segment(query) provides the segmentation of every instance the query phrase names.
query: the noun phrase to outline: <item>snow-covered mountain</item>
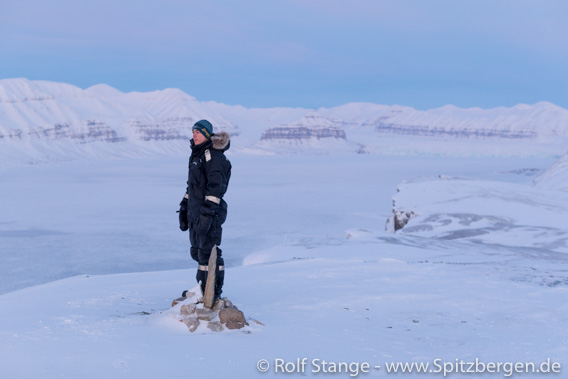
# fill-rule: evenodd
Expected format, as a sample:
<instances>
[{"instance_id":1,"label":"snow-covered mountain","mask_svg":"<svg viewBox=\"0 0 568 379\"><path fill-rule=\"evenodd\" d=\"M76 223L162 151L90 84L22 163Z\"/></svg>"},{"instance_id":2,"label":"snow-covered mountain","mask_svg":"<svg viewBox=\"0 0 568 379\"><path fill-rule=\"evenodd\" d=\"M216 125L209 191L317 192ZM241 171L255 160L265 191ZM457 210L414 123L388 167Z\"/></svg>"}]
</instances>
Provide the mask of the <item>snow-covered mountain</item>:
<instances>
[{"instance_id":1,"label":"snow-covered mountain","mask_svg":"<svg viewBox=\"0 0 568 379\"><path fill-rule=\"evenodd\" d=\"M361 145L351 142L347 140L345 132L341 126L343 123L323 117L314 111L295 122L285 125L266 129L261 136L259 143L254 146L270 151L281 152L289 152L305 150L309 150L313 152L357 152L361 149Z\"/></svg>"},{"instance_id":2,"label":"snow-covered mountain","mask_svg":"<svg viewBox=\"0 0 568 379\"><path fill-rule=\"evenodd\" d=\"M24 79L0 80L0 142L4 153L9 152L12 158L19 157L24 160L65 159L77 156L96 156L144 154L150 151L166 153L180 149L190 137L192 125L201 118L210 118L219 130L224 130L233 135L238 135L238 127L219 115L202 108L197 100L177 89L170 89L146 93L123 93L107 85L99 85L83 90L72 85L42 81L31 81Z\"/></svg>"},{"instance_id":3,"label":"snow-covered mountain","mask_svg":"<svg viewBox=\"0 0 568 379\"><path fill-rule=\"evenodd\" d=\"M449 105L439 108L423 111L401 106L385 106L370 104L350 104L330 109L321 109L317 111L323 115L337 117L347 114L358 114L360 118L366 120L364 125L371 126L379 133L386 133L422 136L484 139L491 138L516 139L545 139L551 137L568 135L568 111L550 103L540 102L534 105L519 104L511 108L500 107L491 109L472 108L464 109Z\"/></svg>"},{"instance_id":4,"label":"snow-covered mountain","mask_svg":"<svg viewBox=\"0 0 568 379\"><path fill-rule=\"evenodd\" d=\"M463 109L450 105L425 111L397 105L389 106L364 103L354 103L328 109L324 108L318 109L318 113L325 117L339 119L343 122L342 128L346 131L348 140L364 145L363 151L374 153L405 153L409 152L456 155L488 155L492 156L511 155L515 156L538 155L559 155L564 153L568 137L568 111L551 103L540 102L533 105L522 104L509 108L501 107L490 109L473 108ZM350 118L346 115L358 115Z\"/></svg>"},{"instance_id":5,"label":"snow-covered mountain","mask_svg":"<svg viewBox=\"0 0 568 379\"><path fill-rule=\"evenodd\" d=\"M306 151L322 153L353 152L402 154L411 153L424 153L460 155L547 155L564 153L568 135L568 111L546 102L509 108L479 109L461 109L451 105L425 111L397 105L391 106L363 103L353 103L331 108L310 109L298 108L248 108L211 102L201 102L176 88L144 93L136 92L124 93L102 83L84 90L69 84L21 79L0 79L0 162L32 162L82 157L97 157L185 153L194 121L205 118L211 120L217 131L223 130L231 133L233 149L243 151L285 153Z\"/></svg>"}]
</instances>

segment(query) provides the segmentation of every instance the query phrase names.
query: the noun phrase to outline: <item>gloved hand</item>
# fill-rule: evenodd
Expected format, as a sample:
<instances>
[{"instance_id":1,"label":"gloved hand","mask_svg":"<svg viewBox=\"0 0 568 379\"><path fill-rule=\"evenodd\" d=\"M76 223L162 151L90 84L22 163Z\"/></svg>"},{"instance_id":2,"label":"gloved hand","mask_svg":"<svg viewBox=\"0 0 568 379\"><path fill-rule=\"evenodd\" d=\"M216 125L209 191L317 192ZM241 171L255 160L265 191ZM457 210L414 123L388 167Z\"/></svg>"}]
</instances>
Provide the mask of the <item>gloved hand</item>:
<instances>
[{"instance_id":1,"label":"gloved hand","mask_svg":"<svg viewBox=\"0 0 568 379\"><path fill-rule=\"evenodd\" d=\"M188 199L184 197L180 203L180 207L179 211L177 211L179 214L179 226L181 231L186 231L189 229L188 216L187 212L188 210Z\"/></svg>"}]
</instances>

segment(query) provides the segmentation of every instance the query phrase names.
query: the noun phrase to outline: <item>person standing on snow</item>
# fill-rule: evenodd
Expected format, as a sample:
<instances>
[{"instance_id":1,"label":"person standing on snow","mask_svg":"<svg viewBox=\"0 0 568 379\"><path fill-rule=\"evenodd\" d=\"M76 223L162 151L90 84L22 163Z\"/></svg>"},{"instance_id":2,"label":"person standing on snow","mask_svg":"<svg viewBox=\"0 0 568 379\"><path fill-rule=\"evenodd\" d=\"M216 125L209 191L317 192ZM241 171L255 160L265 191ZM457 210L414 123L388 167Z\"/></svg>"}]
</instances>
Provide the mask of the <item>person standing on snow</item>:
<instances>
[{"instance_id":1,"label":"person standing on snow","mask_svg":"<svg viewBox=\"0 0 568 379\"><path fill-rule=\"evenodd\" d=\"M220 298L224 281L224 262L220 248L222 233L222 225L225 221L227 216L227 203L222 199L226 192L231 174L231 164L224 154L230 147L230 139L228 133L222 132L214 135L212 124L206 120L200 120L192 127L191 154L189 160L188 177L186 193L180 204L179 219L180 229L186 232L189 228L190 251L192 259L199 263L196 277L197 283L201 282L201 289L204 294L208 273L208 262L213 246L217 244L217 267L215 279L215 299Z\"/></svg>"}]
</instances>

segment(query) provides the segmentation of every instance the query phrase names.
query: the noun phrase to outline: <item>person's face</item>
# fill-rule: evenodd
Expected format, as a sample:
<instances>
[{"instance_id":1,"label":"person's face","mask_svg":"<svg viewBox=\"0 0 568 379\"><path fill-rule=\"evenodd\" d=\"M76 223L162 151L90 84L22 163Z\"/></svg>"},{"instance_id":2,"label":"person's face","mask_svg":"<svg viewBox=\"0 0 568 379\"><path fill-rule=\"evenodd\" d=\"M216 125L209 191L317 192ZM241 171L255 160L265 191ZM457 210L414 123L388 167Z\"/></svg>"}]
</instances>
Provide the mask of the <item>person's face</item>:
<instances>
[{"instance_id":1,"label":"person's face","mask_svg":"<svg viewBox=\"0 0 568 379\"><path fill-rule=\"evenodd\" d=\"M199 145L206 141L207 140L205 136L202 133L195 129L193 129L193 138L195 145Z\"/></svg>"}]
</instances>

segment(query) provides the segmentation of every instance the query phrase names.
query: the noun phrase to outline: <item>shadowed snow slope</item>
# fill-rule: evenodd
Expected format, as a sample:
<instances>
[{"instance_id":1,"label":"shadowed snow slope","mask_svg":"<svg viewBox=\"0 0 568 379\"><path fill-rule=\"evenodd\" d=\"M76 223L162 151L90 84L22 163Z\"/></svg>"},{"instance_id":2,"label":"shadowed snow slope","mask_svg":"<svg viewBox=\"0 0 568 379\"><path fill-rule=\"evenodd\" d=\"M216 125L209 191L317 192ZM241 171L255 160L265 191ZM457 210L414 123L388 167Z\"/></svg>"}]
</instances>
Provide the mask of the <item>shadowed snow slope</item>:
<instances>
[{"instance_id":1,"label":"shadowed snow slope","mask_svg":"<svg viewBox=\"0 0 568 379\"><path fill-rule=\"evenodd\" d=\"M543 173L536 178L534 182L539 186L557 188L567 190L568 188L568 154L566 154L562 157Z\"/></svg>"}]
</instances>

